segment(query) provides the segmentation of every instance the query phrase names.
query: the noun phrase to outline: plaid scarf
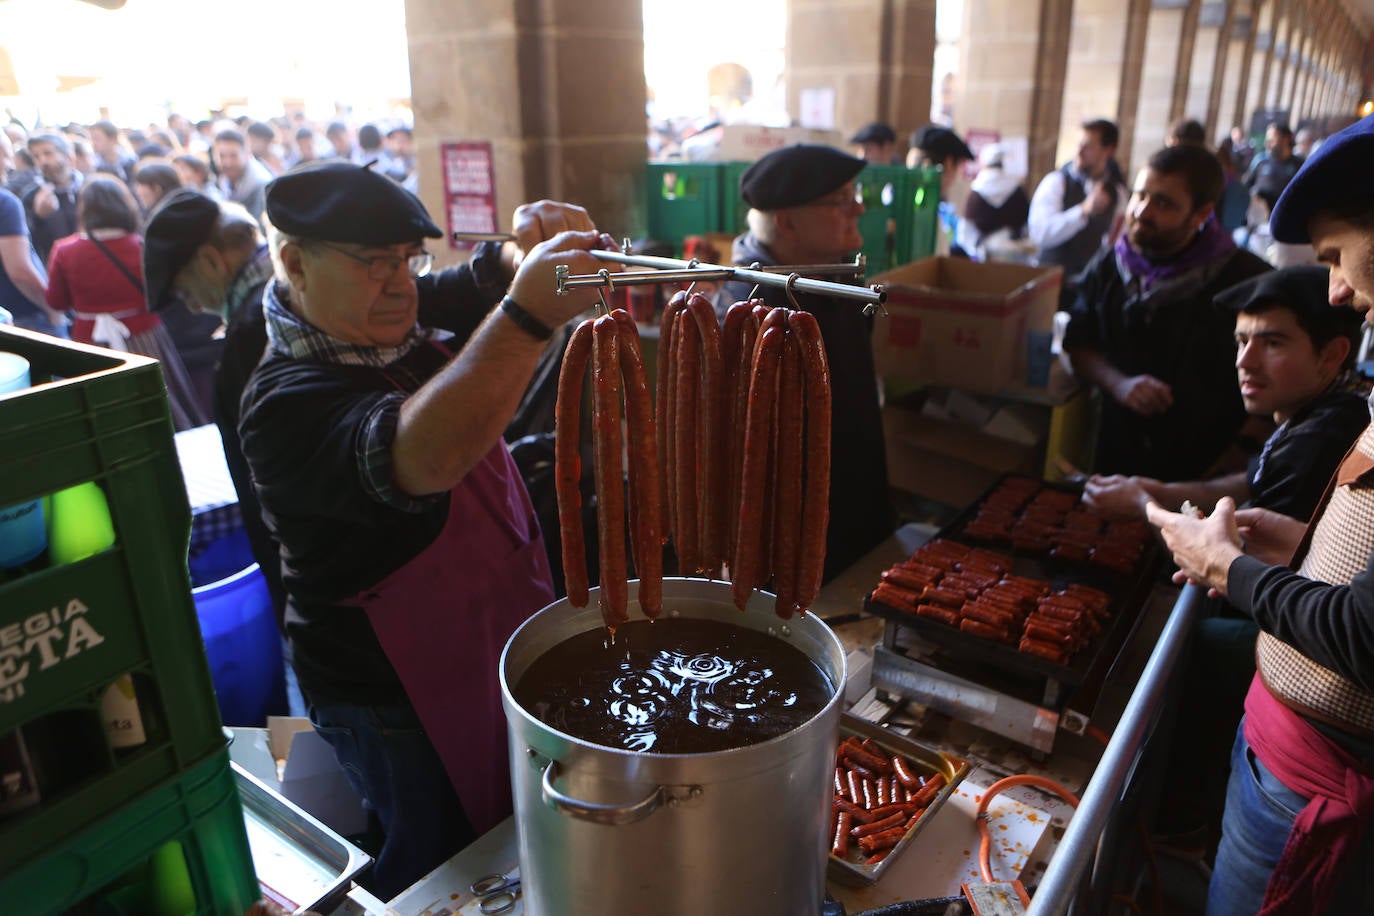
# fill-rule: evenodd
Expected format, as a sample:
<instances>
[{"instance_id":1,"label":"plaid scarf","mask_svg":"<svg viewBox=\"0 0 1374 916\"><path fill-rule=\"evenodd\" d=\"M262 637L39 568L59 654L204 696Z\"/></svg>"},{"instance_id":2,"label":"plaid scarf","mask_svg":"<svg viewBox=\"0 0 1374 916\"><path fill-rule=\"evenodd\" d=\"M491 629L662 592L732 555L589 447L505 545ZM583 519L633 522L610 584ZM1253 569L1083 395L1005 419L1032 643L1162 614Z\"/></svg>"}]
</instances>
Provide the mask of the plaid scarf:
<instances>
[{"instance_id":1,"label":"plaid scarf","mask_svg":"<svg viewBox=\"0 0 1374 916\"><path fill-rule=\"evenodd\" d=\"M272 351L295 359L349 365L357 365L384 368L399 360L428 340L441 338L446 335L416 324L397 347L375 347L348 343L331 337L291 311L289 307L289 288L279 283L270 283L265 290L263 300L267 334Z\"/></svg>"}]
</instances>

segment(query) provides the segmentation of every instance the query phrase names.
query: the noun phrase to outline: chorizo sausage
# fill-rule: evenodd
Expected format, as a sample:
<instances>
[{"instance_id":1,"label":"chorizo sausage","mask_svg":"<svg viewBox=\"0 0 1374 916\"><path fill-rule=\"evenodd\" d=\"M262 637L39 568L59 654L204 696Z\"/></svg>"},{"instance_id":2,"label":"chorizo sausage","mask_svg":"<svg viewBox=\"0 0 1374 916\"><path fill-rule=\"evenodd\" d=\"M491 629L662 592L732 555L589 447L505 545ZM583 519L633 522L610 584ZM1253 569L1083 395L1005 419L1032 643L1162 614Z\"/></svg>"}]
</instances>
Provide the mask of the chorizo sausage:
<instances>
[{"instance_id":1,"label":"chorizo sausage","mask_svg":"<svg viewBox=\"0 0 1374 916\"><path fill-rule=\"evenodd\" d=\"M726 313L722 329L722 352L725 376L723 384L724 404L723 434L725 438L724 475L725 479L724 528L726 541L724 546L726 562L733 563L736 532L735 527L739 482L739 466L742 438L738 433L744 422L744 412L747 408L747 399L740 397L741 380L747 378L747 369L741 366L741 355L746 324L750 323L752 304L745 302L736 302Z\"/></svg>"},{"instance_id":2,"label":"chorizo sausage","mask_svg":"<svg viewBox=\"0 0 1374 916\"><path fill-rule=\"evenodd\" d=\"M849 840L852 821L852 815L847 812L837 810L835 817L831 854L844 859L848 854L849 848Z\"/></svg>"},{"instance_id":3,"label":"chorizo sausage","mask_svg":"<svg viewBox=\"0 0 1374 916\"><path fill-rule=\"evenodd\" d=\"M878 774L890 774L892 770L891 764L885 757L874 754L859 746L851 745L841 749L841 756L852 763Z\"/></svg>"},{"instance_id":4,"label":"chorizo sausage","mask_svg":"<svg viewBox=\"0 0 1374 916\"><path fill-rule=\"evenodd\" d=\"M699 338L700 369L698 426L696 435L700 498L698 547L701 564L709 576L718 577L724 558L725 524L726 509L723 471L726 451L722 421L725 400L723 351L720 328L711 302L699 293L690 297L688 309L694 320Z\"/></svg>"},{"instance_id":5,"label":"chorizo sausage","mask_svg":"<svg viewBox=\"0 0 1374 916\"><path fill-rule=\"evenodd\" d=\"M760 332L751 367L745 438L744 459L738 515L738 535L735 561L732 570L732 588L735 604L743 611L758 580L762 547L763 509L768 489L766 475L776 383L784 331L774 326Z\"/></svg>"},{"instance_id":6,"label":"chorizo sausage","mask_svg":"<svg viewBox=\"0 0 1374 916\"><path fill-rule=\"evenodd\" d=\"M700 336L696 332L692 316L685 310L678 314L675 335L677 365L675 388L676 411L674 436L677 524L673 534L681 574L689 576L701 570L698 521L699 501L697 450L697 429L700 380Z\"/></svg>"},{"instance_id":7,"label":"chorizo sausage","mask_svg":"<svg viewBox=\"0 0 1374 916\"><path fill-rule=\"evenodd\" d=\"M676 316L686 304L686 293L681 291L671 298L662 314L660 326L659 356L656 368L656 419L660 433L657 445L661 472L661 504L666 515L661 535L666 538L670 533L676 531L676 478L673 434L676 427L675 417L676 407L675 391L677 355L676 350Z\"/></svg>"},{"instance_id":8,"label":"chorizo sausage","mask_svg":"<svg viewBox=\"0 0 1374 916\"><path fill-rule=\"evenodd\" d=\"M915 613L920 616L935 620L952 627L958 627L960 619L957 611L931 604L921 604L916 607Z\"/></svg>"},{"instance_id":9,"label":"chorizo sausage","mask_svg":"<svg viewBox=\"0 0 1374 916\"><path fill-rule=\"evenodd\" d=\"M851 834L857 838L864 837L903 825L909 816L904 812L898 812L867 824L859 825L851 829Z\"/></svg>"},{"instance_id":10,"label":"chorizo sausage","mask_svg":"<svg viewBox=\"0 0 1374 916\"><path fill-rule=\"evenodd\" d=\"M920 593L884 582L879 584L871 595L871 600L906 610L914 610L921 600Z\"/></svg>"},{"instance_id":11,"label":"chorizo sausage","mask_svg":"<svg viewBox=\"0 0 1374 916\"><path fill-rule=\"evenodd\" d=\"M620 414L621 381L619 366L617 325L608 314L596 319L593 326L593 380L595 481L598 501L598 522L600 565L601 570L599 600L604 622L612 632L628 619L627 608L628 603L625 546L624 484Z\"/></svg>"},{"instance_id":12,"label":"chorizo sausage","mask_svg":"<svg viewBox=\"0 0 1374 916\"><path fill-rule=\"evenodd\" d=\"M776 485L774 555L775 612L781 619L789 619L801 608L797 594L801 540L803 535L804 415L804 386L798 337L789 331L784 340L779 380Z\"/></svg>"},{"instance_id":13,"label":"chorizo sausage","mask_svg":"<svg viewBox=\"0 0 1374 916\"><path fill-rule=\"evenodd\" d=\"M851 815L853 823L869 823L874 818L868 810L844 797L836 796L833 805L834 809L846 812Z\"/></svg>"},{"instance_id":14,"label":"chorizo sausage","mask_svg":"<svg viewBox=\"0 0 1374 916\"><path fill-rule=\"evenodd\" d=\"M919 779L911 770L905 758L898 756L891 757L891 764L894 774L901 785L908 788L919 787Z\"/></svg>"},{"instance_id":15,"label":"chorizo sausage","mask_svg":"<svg viewBox=\"0 0 1374 916\"><path fill-rule=\"evenodd\" d=\"M810 312L792 311L787 317L788 325L798 344L806 394L805 478L797 582L797 603L804 610L810 607L819 592L823 577L830 488L832 392L827 358L818 323Z\"/></svg>"},{"instance_id":16,"label":"chorizo sausage","mask_svg":"<svg viewBox=\"0 0 1374 916\"><path fill-rule=\"evenodd\" d=\"M869 854L895 846L902 839L906 832L904 825L878 833L862 837L857 841L862 852Z\"/></svg>"},{"instance_id":17,"label":"chorizo sausage","mask_svg":"<svg viewBox=\"0 0 1374 916\"><path fill-rule=\"evenodd\" d=\"M960 620L959 626L960 630L971 635L999 642L1006 641L1009 637L1009 631L1003 628L974 619L966 618Z\"/></svg>"},{"instance_id":18,"label":"chorizo sausage","mask_svg":"<svg viewBox=\"0 0 1374 916\"><path fill-rule=\"evenodd\" d=\"M555 412L555 484L560 523L561 553L567 594L570 605L580 608L585 607L590 599L582 519L581 480L581 407L587 363L592 349L593 319L587 319L580 324L569 338L560 371Z\"/></svg>"},{"instance_id":19,"label":"chorizo sausage","mask_svg":"<svg viewBox=\"0 0 1374 916\"><path fill-rule=\"evenodd\" d=\"M611 313L619 332L619 349L625 408L633 556L639 579L638 599L645 617L656 618L662 613L662 528L657 440L657 433L637 325L626 310L618 309Z\"/></svg>"}]
</instances>

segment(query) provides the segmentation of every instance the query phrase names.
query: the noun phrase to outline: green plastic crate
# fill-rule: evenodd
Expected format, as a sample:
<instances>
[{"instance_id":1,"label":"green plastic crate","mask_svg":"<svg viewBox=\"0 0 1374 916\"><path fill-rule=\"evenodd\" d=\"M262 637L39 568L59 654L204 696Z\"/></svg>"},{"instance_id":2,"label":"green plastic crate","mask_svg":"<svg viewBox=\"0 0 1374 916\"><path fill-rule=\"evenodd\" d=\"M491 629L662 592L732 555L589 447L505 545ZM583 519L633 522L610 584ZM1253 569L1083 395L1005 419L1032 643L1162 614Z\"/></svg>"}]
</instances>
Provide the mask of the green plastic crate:
<instances>
[{"instance_id":1,"label":"green plastic crate","mask_svg":"<svg viewBox=\"0 0 1374 916\"><path fill-rule=\"evenodd\" d=\"M906 224L907 235L901 241L901 250L909 252L909 256L901 264L932 256L935 252L939 228L938 208L941 189L942 168L938 167L911 170L907 192L911 201L909 220Z\"/></svg>"},{"instance_id":2,"label":"green plastic crate","mask_svg":"<svg viewBox=\"0 0 1374 916\"><path fill-rule=\"evenodd\" d=\"M901 165L871 165L863 168L855 179L856 193L866 210L859 220L859 229L864 241L862 252L866 256L868 274L875 274L887 271L905 262L904 256L908 249L904 243L906 234L904 224L909 221L908 202L908 190L912 172Z\"/></svg>"},{"instance_id":3,"label":"green plastic crate","mask_svg":"<svg viewBox=\"0 0 1374 916\"><path fill-rule=\"evenodd\" d=\"M722 163L648 163L646 177L646 190L648 233L651 238L671 244L680 251L685 237L719 231L721 213Z\"/></svg>"},{"instance_id":4,"label":"green plastic crate","mask_svg":"<svg viewBox=\"0 0 1374 916\"><path fill-rule=\"evenodd\" d=\"M734 235L742 234L748 231L747 216L748 208L740 194L739 185L741 176L754 163L747 161L730 161L721 164L721 212L720 221L717 231Z\"/></svg>"},{"instance_id":5,"label":"green plastic crate","mask_svg":"<svg viewBox=\"0 0 1374 916\"><path fill-rule=\"evenodd\" d=\"M149 914L194 912L198 916L241 916L262 896L254 871L237 786L226 749L221 749L180 776L137 797L100 820L68 835L60 845L19 868L0 868L0 897L7 912L38 916L61 913L91 897L87 911Z\"/></svg>"},{"instance_id":6,"label":"green plastic crate","mask_svg":"<svg viewBox=\"0 0 1374 916\"><path fill-rule=\"evenodd\" d=\"M74 564L50 567L0 583L0 736L50 713L97 718L104 688L124 673L134 673L149 735L143 746L116 754L98 728L94 747L89 740L78 745L85 776L57 792L46 791L41 805L0 821L0 875L56 846L85 825L168 780L222 745L221 724L186 567L191 515L177 458L162 373L155 360L77 344L22 330L0 327L0 350L18 353L31 361L33 388L0 396L0 506L19 504L86 481L97 481L106 495L117 538L115 546Z\"/></svg>"}]
</instances>

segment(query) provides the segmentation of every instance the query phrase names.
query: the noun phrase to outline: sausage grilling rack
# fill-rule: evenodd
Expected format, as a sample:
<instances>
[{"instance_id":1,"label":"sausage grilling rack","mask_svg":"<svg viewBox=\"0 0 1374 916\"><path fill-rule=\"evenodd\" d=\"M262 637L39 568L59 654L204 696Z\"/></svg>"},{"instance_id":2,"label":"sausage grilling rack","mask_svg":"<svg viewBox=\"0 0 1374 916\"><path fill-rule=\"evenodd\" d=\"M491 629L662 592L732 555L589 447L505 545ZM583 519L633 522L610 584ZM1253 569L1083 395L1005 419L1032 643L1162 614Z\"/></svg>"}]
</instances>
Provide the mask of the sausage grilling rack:
<instances>
[{"instance_id":1,"label":"sausage grilling rack","mask_svg":"<svg viewBox=\"0 0 1374 916\"><path fill-rule=\"evenodd\" d=\"M880 285L866 287L809 278L801 275L847 275L862 278L866 270L866 261L862 253L851 263L762 267L756 262L748 267L726 266L702 263L695 259L685 260L600 250L589 252L598 259L631 266L651 268L651 271L613 273L607 269L588 275L571 275L568 265L556 265L557 292L561 295L572 289L594 287L609 292L620 286L646 285L716 279L752 282L756 286L783 287L791 297L798 291L863 302L863 313L871 315L876 311L885 317L886 289Z\"/></svg>"}]
</instances>

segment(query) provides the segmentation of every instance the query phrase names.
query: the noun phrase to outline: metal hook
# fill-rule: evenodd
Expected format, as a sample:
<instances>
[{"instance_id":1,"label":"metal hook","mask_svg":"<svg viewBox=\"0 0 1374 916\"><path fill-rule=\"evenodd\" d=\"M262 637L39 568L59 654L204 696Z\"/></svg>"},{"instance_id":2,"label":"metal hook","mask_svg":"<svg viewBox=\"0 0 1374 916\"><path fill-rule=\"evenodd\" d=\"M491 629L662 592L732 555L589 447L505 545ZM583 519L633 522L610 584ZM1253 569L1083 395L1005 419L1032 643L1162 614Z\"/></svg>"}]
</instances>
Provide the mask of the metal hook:
<instances>
[{"instance_id":1,"label":"metal hook","mask_svg":"<svg viewBox=\"0 0 1374 916\"><path fill-rule=\"evenodd\" d=\"M865 304L862 311L865 316L871 317L876 313L886 318L890 315L883 302L879 299L878 301ZM874 285L869 288L874 292L881 294L886 290L882 285Z\"/></svg>"},{"instance_id":2,"label":"metal hook","mask_svg":"<svg viewBox=\"0 0 1374 916\"><path fill-rule=\"evenodd\" d=\"M747 302L754 300L761 286L761 284L756 283L747 298ZM752 271L756 271L760 270L762 266L760 262L756 260L749 265L748 269Z\"/></svg>"},{"instance_id":3,"label":"metal hook","mask_svg":"<svg viewBox=\"0 0 1374 916\"><path fill-rule=\"evenodd\" d=\"M800 307L796 299L794 291L795 282L800 278L800 273L792 272L788 277L784 286L785 293L791 306L794 310L800 310Z\"/></svg>"},{"instance_id":4,"label":"metal hook","mask_svg":"<svg viewBox=\"0 0 1374 916\"><path fill-rule=\"evenodd\" d=\"M598 287L597 291L602 311L597 314L601 315L609 315L612 310L606 295L608 289L614 293L614 283L608 269L604 268L597 272L603 283L603 287Z\"/></svg>"},{"instance_id":5,"label":"metal hook","mask_svg":"<svg viewBox=\"0 0 1374 916\"><path fill-rule=\"evenodd\" d=\"M633 247L632 240L628 237L622 237L622 252L626 255L633 255Z\"/></svg>"}]
</instances>

